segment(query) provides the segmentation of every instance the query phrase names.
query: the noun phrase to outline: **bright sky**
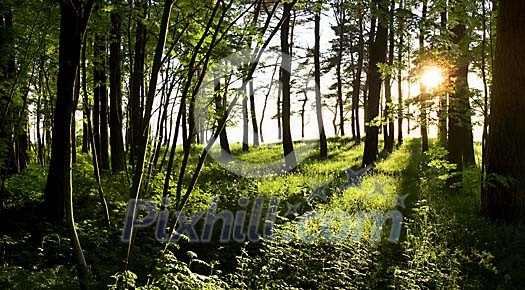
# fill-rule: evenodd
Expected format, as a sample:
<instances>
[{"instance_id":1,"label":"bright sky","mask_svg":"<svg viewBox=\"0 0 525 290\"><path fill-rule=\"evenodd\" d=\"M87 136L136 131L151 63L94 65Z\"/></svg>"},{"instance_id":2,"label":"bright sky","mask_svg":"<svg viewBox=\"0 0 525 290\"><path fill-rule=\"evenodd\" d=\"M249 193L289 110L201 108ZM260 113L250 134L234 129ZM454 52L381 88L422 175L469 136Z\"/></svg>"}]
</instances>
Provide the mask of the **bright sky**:
<instances>
[{"instance_id":1,"label":"bright sky","mask_svg":"<svg viewBox=\"0 0 525 290\"><path fill-rule=\"evenodd\" d=\"M309 72L313 65L313 58L308 68L302 70L298 68L298 58L302 58L306 53L296 48L293 65L292 82L295 78L296 83L292 88L292 112L298 112L303 104L299 101L305 98L302 92L297 92L297 87L304 87ZM278 90L278 86L274 85L267 105L263 127L263 136L266 143L279 142L277 128L277 119L269 119L277 113L276 103ZM318 131L315 110L315 94L313 90L314 83L313 78L309 81L308 101L306 106L305 139L318 139ZM254 74L255 86L255 97L257 117L259 121L263 110L263 105L269 81L273 72L273 66L260 73ZM295 28L295 34L294 41L296 46L313 48L314 44L313 29L313 23L308 23ZM321 20L321 54L326 54L330 46L329 41L336 37L330 26L333 25L333 19L324 16ZM230 142L242 142L242 128L241 115L238 115L238 124L227 128L228 135ZM441 71L436 67L430 67L423 76L425 82L435 87L441 77ZM324 96L335 92L328 87L335 82L335 75L331 72L322 76L321 81L321 91ZM292 115L291 123L293 140L301 140L301 116L297 113ZM334 114L324 107L323 114L325 130L328 136L335 136L332 122ZM419 83L415 82L411 84L404 82L403 87L404 98L416 96L420 93ZM469 77L470 88L482 89L482 83L477 75L472 72ZM277 54L270 52L265 55L268 65L273 65L277 59ZM477 125L474 129L474 136L475 140L481 140L481 127ZM428 134L431 138L437 136L437 127L430 125ZM351 123L348 119L345 124L345 132L347 136L351 134ZM392 92L394 100L397 100L397 82L393 82ZM411 137L420 137L419 128L411 128ZM278 46L280 42L277 34L270 46ZM361 109L361 132L363 132L364 116L363 109ZM249 138L252 143L252 129L249 121ZM405 121L404 134L407 135L407 122ZM417 123L411 120L412 127ZM397 121L395 124L397 133ZM337 125L340 119L337 118ZM350 119L350 113L347 118ZM412 111L416 110L415 106Z\"/></svg>"}]
</instances>

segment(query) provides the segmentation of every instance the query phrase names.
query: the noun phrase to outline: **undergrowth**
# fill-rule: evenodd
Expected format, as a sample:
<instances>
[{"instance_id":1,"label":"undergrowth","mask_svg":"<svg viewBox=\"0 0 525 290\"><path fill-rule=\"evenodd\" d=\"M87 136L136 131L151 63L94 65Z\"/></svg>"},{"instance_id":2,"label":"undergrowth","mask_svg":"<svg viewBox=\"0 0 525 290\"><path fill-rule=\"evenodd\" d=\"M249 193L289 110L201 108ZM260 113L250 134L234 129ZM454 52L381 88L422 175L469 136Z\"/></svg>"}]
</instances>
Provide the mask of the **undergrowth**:
<instances>
[{"instance_id":1,"label":"undergrowth","mask_svg":"<svg viewBox=\"0 0 525 290\"><path fill-rule=\"evenodd\" d=\"M359 170L363 147L348 139L332 139L329 144L329 159L323 160L310 153L293 173L259 179L243 178L225 170L213 160L207 161L185 211L192 212L206 209L215 197L219 198L219 209L239 210L238 198L263 196L266 200L276 196L280 198L273 238L257 242L239 242L220 243L216 237L209 243L190 243L183 241L168 246L164 255L159 258L166 245L154 239L154 228L140 229L127 271L120 271L126 244L120 241L129 194L129 183L127 174L103 173L103 185L114 227L104 227L97 189L89 156L81 156L73 171L75 212L80 237L91 272L91 289L418 289L524 289L525 232L522 226L501 225L485 220L479 213L479 168L471 167L458 173L455 167L446 161L446 150L435 145L425 155L421 154L419 139L408 140L391 154L380 160L359 184L344 189L340 186L347 180L344 171L349 168ZM71 258L71 245L65 226L48 224L40 218L46 169L31 164L25 171L7 180L3 198L4 204L2 234L0 241L0 289L72 289L77 284L75 268ZM278 145L267 145L243 154L238 145L233 145L233 152L242 159L257 163L277 158L283 149ZM385 213L397 210L403 218L399 241L389 241L393 222L388 221L378 227L372 213ZM152 171L144 197L159 202L165 173ZM326 202L319 198L309 199L310 194L320 185L325 185ZM192 152L189 164L195 164L201 149L198 145ZM289 204L298 206L295 214L286 215ZM174 191L177 178L172 178L170 192ZM304 217L313 212L318 213L309 220ZM330 224L323 222L327 216L332 217ZM336 239L325 239L327 232ZM404 204L399 202L399 197L405 197Z\"/></svg>"}]
</instances>

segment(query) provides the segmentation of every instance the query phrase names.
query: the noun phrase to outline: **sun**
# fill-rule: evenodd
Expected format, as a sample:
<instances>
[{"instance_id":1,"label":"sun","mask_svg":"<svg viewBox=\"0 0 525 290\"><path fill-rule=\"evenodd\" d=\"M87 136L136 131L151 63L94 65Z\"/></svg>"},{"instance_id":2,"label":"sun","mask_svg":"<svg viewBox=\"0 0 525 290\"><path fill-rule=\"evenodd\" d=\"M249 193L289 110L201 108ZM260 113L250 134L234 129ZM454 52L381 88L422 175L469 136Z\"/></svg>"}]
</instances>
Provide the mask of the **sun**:
<instances>
[{"instance_id":1,"label":"sun","mask_svg":"<svg viewBox=\"0 0 525 290\"><path fill-rule=\"evenodd\" d=\"M440 86L443 82L444 80L443 71L440 67L434 66L425 66L421 74L420 79L421 83L422 83L426 90L433 90Z\"/></svg>"}]
</instances>

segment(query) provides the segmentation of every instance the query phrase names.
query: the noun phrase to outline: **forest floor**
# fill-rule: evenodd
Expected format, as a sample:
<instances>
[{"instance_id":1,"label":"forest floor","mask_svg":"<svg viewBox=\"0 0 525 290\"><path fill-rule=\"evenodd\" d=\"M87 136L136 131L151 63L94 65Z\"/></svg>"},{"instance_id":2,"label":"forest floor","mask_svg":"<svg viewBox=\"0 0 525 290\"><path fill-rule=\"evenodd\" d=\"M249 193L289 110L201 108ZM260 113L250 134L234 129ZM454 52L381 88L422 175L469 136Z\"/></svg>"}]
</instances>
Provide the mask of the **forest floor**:
<instances>
[{"instance_id":1,"label":"forest floor","mask_svg":"<svg viewBox=\"0 0 525 290\"><path fill-rule=\"evenodd\" d=\"M89 156L80 156L73 170L75 213L81 243L91 271L91 289L139 288L146 289L525 289L525 227L498 224L485 220L479 213L479 198L480 179L479 168L469 168L456 177L445 159L446 151L435 145L423 156L419 139L408 139L391 154L385 154L359 183L346 188L340 187L348 181L344 170L360 168L363 147L346 138L337 138L329 141L329 159L323 160L311 153L292 174L256 179L240 177L227 171L211 159L207 161L185 210L188 214L206 210L215 197L219 198L218 208L237 211L250 208L256 197L265 197L265 213L269 199L276 197L280 199L272 240L221 243L218 239L220 228L215 229L211 242L191 243L185 240L167 245L155 240L155 226L139 230L135 240L128 271L121 271L127 244L120 241L129 198L129 182L126 174L103 174L103 185L113 223L111 229L105 226ZM0 213L0 289L69 289L77 287L76 273L68 231L64 225L51 225L42 218L42 194L46 179L46 169L31 164L25 171L8 179L2 199L4 208ZM242 154L239 146L233 145L233 153L241 159L262 163L279 158L283 149L280 145L267 145ZM403 218L399 241L390 241L394 222L386 222L378 233L373 213L397 215ZM164 173L153 172L143 197L160 204ZM195 164L202 147L196 146L188 164ZM240 206L238 200L245 197L251 206ZM201 233L203 222L197 224L196 231ZM322 185L327 185L324 191L316 190ZM177 183L171 182L171 192ZM327 217L332 217L330 223L326 224ZM160 257L165 246L167 251Z\"/></svg>"}]
</instances>

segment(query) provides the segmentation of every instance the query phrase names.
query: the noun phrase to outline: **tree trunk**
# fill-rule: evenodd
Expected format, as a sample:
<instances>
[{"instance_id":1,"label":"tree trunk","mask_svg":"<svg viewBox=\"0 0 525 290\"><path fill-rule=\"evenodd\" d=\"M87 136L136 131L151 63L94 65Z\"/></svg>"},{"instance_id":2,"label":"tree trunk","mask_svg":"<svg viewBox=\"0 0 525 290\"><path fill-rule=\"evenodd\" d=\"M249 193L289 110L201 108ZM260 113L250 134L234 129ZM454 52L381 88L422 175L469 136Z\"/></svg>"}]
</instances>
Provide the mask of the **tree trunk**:
<instances>
[{"instance_id":1,"label":"tree trunk","mask_svg":"<svg viewBox=\"0 0 525 290\"><path fill-rule=\"evenodd\" d=\"M398 109L397 116L398 135L397 137L398 143L400 146L403 142L403 122L404 116L403 109L404 111L403 88L403 78L402 76L403 72L403 68L401 64L403 63L404 38L404 21L402 17L399 17L398 23L399 27L398 32L399 41L398 54L398 66L399 66L397 74L398 96ZM399 6L399 10L404 9L404 2L405 1L401 0Z\"/></svg>"},{"instance_id":2,"label":"tree trunk","mask_svg":"<svg viewBox=\"0 0 525 290\"><path fill-rule=\"evenodd\" d=\"M88 122L88 120L91 120L91 111L89 105L88 99L85 95L82 102L83 112L83 129L82 144L82 153L87 154L89 151L89 149L93 142L91 141L95 139L93 139L92 122ZM87 94L87 82L86 61L86 54L87 46L85 38L82 44L81 59L82 78L81 82L83 87L84 94Z\"/></svg>"},{"instance_id":3,"label":"tree trunk","mask_svg":"<svg viewBox=\"0 0 525 290\"><path fill-rule=\"evenodd\" d=\"M342 81L343 83L342 74L342 59L344 47L344 35L345 7L341 1L339 8L338 6L339 12L339 44L337 52L336 74L337 82L337 110L339 117L339 127L341 136L345 136L344 121L344 109L343 94Z\"/></svg>"},{"instance_id":4,"label":"tree trunk","mask_svg":"<svg viewBox=\"0 0 525 290\"><path fill-rule=\"evenodd\" d=\"M422 152L426 152L429 148L428 133L427 101L428 95L425 88L423 83L420 83L420 128L422 143ZM421 52L423 52L425 43L424 39L426 31L426 26L428 6L427 0L424 0L422 4L422 16L420 25L419 44L419 48Z\"/></svg>"},{"instance_id":5,"label":"tree trunk","mask_svg":"<svg viewBox=\"0 0 525 290\"><path fill-rule=\"evenodd\" d=\"M448 137L449 162L456 164L460 169L462 165L475 164L474 156L472 130L470 115L469 92L469 88L467 80L468 74L468 44L466 34L466 26L463 24L458 24L453 30L454 36L454 42L460 47L461 55L457 62L458 64L454 73L455 81L455 90L450 96L449 112Z\"/></svg>"},{"instance_id":6,"label":"tree trunk","mask_svg":"<svg viewBox=\"0 0 525 290\"><path fill-rule=\"evenodd\" d=\"M159 37L156 45L149 83L144 111L144 120L141 119L140 138L138 142L139 145L136 157L137 159L137 163L135 169L131 191L131 197L137 199L140 195L142 183L145 161L149 138L150 126L150 120L157 88L156 86L159 74L162 64L163 53L165 47L171 12L173 4L173 0L166 0L164 4L162 17L160 25Z\"/></svg>"},{"instance_id":7,"label":"tree trunk","mask_svg":"<svg viewBox=\"0 0 525 290\"><path fill-rule=\"evenodd\" d=\"M384 116L386 121L386 125L384 127L384 148L386 151L391 153L393 151L394 139L394 127L392 107L392 88L391 81L392 77L391 74L388 74L384 81L385 83L385 103ZM389 42L388 65L392 68L394 61L394 46L395 42L394 33L394 18L395 2L392 0L391 3L390 13L389 34Z\"/></svg>"},{"instance_id":8,"label":"tree trunk","mask_svg":"<svg viewBox=\"0 0 525 290\"><path fill-rule=\"evenodd\" d=\"M107 113L108 107L107 97L106 70L106 40L100 31L95 34L94 53L94 90L95 108L94 112L95 114L94 121L96 145L98 145L97 152L99 152L99 156L100 166L102 170L107 170L110 168L108 146L109 142L108 137L108 117ZM101 11L101 8L97 6L97 10Z\"/></svg>"},{"instance_id":9,"label":"tree trunk","mask_svg":"<svg viewBox=\"0 0 525 290\"><path fill-rule=\"evenodd\" d=\"M448 140L447 116L448 106L448 93L444 91L439 97L438 123L438 141L440 145L446 148ZM440 14L441 26L441 30L440 34L445 37L447 30L447 25L448 19L446 3L444 9Z\"/></svg>"},{"instance_id":10,"label":"tree trunk","mask_svg":"<svg viewBox=\"0 0 525 290\"><path fill-rule=\"evenodd\" d=\"M89 140L91 137L89 134L90 130L88 127L88 126L87 122L83 121L82 126L82 152L83 154L87 154L89 151ZM83 119L87 118L87 114L90 114L90 112L88 108L87 111L84 105L83 108Z\"/></svg>"},{"instance_id":11,"label":"tree trunk","mask_svg":"<svg viewBox=\"0 0 525 290\"><path fill-rule=\"evenodd\" d=\"M44 196L46 213L50 220L56 222L61 221L67 214L67 224L71 233L71 240L77 262L77 269L79 273L80 289L87 289L88 268L82 251L76 230L73 212L71 162L71 124L73 116L74 89L79 69L81 40L85 30L82 24L87 22L90 14L92 2L84 6L84 21L80 13L82 2L78 0L60 1L61 20L60 25L59 52L59 69L57 83L57 98L55 113L51 159Z\"/></svg>"},{"instance_id":12,"label":"tree trunk","mask_svg":"<svg viewBox=\"0 0 525 290\"><path fill-rule=\"evenodd\" d=\"M263 124L268 103L268 100L272 91L274 84L275 80L275 76L277 72L279 67L278 65L280 62L280 58L277 58L272 75L268 89L268 90L265 96L265 99L259 123L259 133L260 141L264 144ZM229 83L229 78L228 81Z\"/></svg>"},{"instance_id":13,"label":"tree trunk","mask_svg":"<svg viewBox=\"0 0 525 290\"><path fill-rule=\"evenodd\" d=\"M281 72L279 69L279 77L278 92L276 104L277 110L276 119L277 117L277 124L278 140L281 140L282 138L282 132L281 115L282 95L282 90L283 88L282 83L282 79Z\"/></svg>"},{"instance_id":14,"label":"tree trunk","mask_svg":"<svg viewBox=\"0 0 525 290\"><path fill-rule=\"evenodd\" d=\"M173 5L173 0L165 0L163 7L162 16L160 24L160 28L156 45L149 83L144 111L144 120L141 120L141 125L139 131L140 135L138 141L138 149L135 156L137 162L135 167L130 195L130 198L138 199L141 193L144 169L149 137L150 125L150 121L155 97L157 89L156 85L158 80L158 76L161 68L165 45L166 45L167 32L169 27L171 12ZM127 270L131 251L133 244L133 239L130 239L128 246L127 255L123 263L123 269ZM169 172L165 176L170 176ZM176 137L173 141L176 142ZM135 212L136 208L133 209Z\"/></svg>"},{"instance_id":15,"label":"tree trunk","mask_svg":"<svg viewBox=\"0 0 525 290\"><path fill-rule=\"evenodd\" d=\"M283 16L284 20L281 27L281 46L282 60L281 67L282 99L282 126L283 148L287 171L293 170L297 165L296 157L294 151L291 133L290 118L291 111L290 100L290 77L292 61L290 53L289 37L290 19L290 15L292 4L290 3L283 3Z\"/></svg>"},{"instance_id":16,"label":"tree trunk","mask_svg":"<svg viewBox=\"0 0 525 290\"><path fill-rule=\"evenodd\" d=\"M217 125L219 125L220 119L225 113L226 98L227 94L226 92L228 86L226 83L224 90L224 94L221 90L221 84L219 78L214 78L214 88L215 94L214 98L215 106L217 117ZM226 130L226 124L219 134L219 138L221 150L221 154L227 155L231 154L229 143ZM227 79L226 82L230 82Z\"/></svg>"},{"instance_id":17,"label":"tree trunk","mask_svg":"<svg viewBox=\"0 0 525 290\"><path fill-rule=\"evenodd\" d=\"M368 73L369 71L369 94L367 104L365 120L367 129L366 130L365 147L363 157L363 166L369 165L377 159L378 149L378 136L379 128L377 125L371 126L368 123L375 120L379 115L379 104L381 92L381 73L377 65L380 63L385 63L388 40L388 35L387 31L388 24L379 16L379 22L377 26L377 31L375 35L375 39L371 46ZM379 1L380 10L388 8L388 1L386 0Z\"/></svg>"},{"instance_id":18,"label":"tree trunk","mask_svg":"<svg viewBox=\"0 0 525 290\"><path fill-rule=\"evenodd\" d=\"M133 165L138 153L138 149L140 145L143 114L142 105L142 89L144 86L144 66L146 37L146 29L143 21L145 21L148 6L147 1L142 0L140 1L136 1L136 5L143 11L138 15L140 16L136 23L135 42L134 50L133 71L130 82L131 89L129 102L130 124L130 163Z\"/></svg>"},{"instance_id":19,"label":"tree trunk","mask_svg":"<svg viewBox=\"0 0 525 290\"><path fill-rule=\"evenodd\" d=\"M3 54L0 58L0 82L2 86L0 89L0 108L1 113L0 128L0 166L2 170L2 191L3 193L6 178L8 174L15 174L25 169L27 158L27 141L23 137L27 135L26 120L27 112L26 108L29 89L33 76L33 71L31 74L31 78L28 82L27 88L23 94L22 99L23 105L20 104L20 97L14 93L19 80L20 73L17 73L16 60L16 49L13 26L13 15L10 5L6 5L0 13L0 50Z\"/></svg>"},{"instance_id":20,"label":"tree trunk","mask_svg":"<svg viewBox=\"0 0 525 290\"><path fill-rule=\"evenodd\" d=\"M482 145L482 157L481 168L482 176L484 176L486 172L486 156L488 128L489 112L489 95L487 75L487 55L486 51L487 39L487 24L486 5L486 1L484 0L482 2L482 44L482 66L481 66L483 86L483 97L484 101L483 112L483 118Z\"/></svg>"},{"instance_id":21,"label":"tree trunk","mask_svg":"<svg viewBox=\"0 0 525 290\"><path fill-rule=\"evenodd\" d=\"M74 100L72 112L71 134L72 138L71 137L72 157L72 163L75 164L77 163L77 154L76 150L77 146L76 137L76 111L78 107L79 98L80 92L80 73L77 73L77 78L75 83L74 94Z\"/></svg>"},{"instance_id":22,"label":"tree trunk","mask_svg":"<svg viewBox=\"0 0 525 290\"><path fill-rule=\"evenodd\" d=\"M248 98L244 97L242 101L242 114L243 120L242 118L243 124L243 136L242 151L244 152L248 152L249 150L249 126L249 122L248 117L249 119L248 112Z\"/></svg>"},{"instance_id":23,"label":"tree trunk","mask_svg":"<svg viewBox=\"0 0 525 290\"><path fill-rule=\"evenodd\" d=\"M111 21L112 25L111 32L110 55L110 62L109 66L110 72L110 125L111 136L110 140L111 150L111 165L113 172L119 172L124 170L126 165L125 162L124 145L122 129L122 99L121 76L121 53L120 49L121 45L121 20L119 14L114 11L111 15Z\"/></svg>"},{"instance_id":24,"label":"tree trunk","mask_svg":"<svg viewBox=\"0 0 525 290\"><path fill-rule=\"evenodd\" d=\"M487 164L487 183L482 189L481 202L482 212L487 216L493 219L508 223L525 223L525 171L523 165L525 161L525 151L523 150L525 142L525 100L523 96L525 89L525 76L523 64L525 60L525 2L518 0L501 0L497 26L497 37L495 57L494 78L488 141ZM509 183L501 182L502 176Z\"/></svg>"},{"instance_id":25,"label":"tree trunk","mask_svg":"<svg viewBox=\"0 0 525 290\"><path fill-rule=\"evenodd\" d=\"M61 22L59 50L59 71L57 83L57 97L53 125L51 157L48 176L45 191L44 198L46 213L51 221L62 221L64 216L65 197L69 195L71 190L70 186L71 140L71 126L75 84L77 71L79 66L80 52L80 19L75 10L81 8L81 1L75 1L61 1Z\"/></svg>"},{"instance_id":26,"label":"tree trunk","mask_svg":"<svg viewBox=\"0 0 525 290\"><path fill-rule=\"evenodd\" d=\"M254 90L253 85L253 80L250 80L248 88L250 100L250 113L252 125L253 137L253 143L254 147L258 147L259 145L259 133L256 115L255 100Z\"/></svg>"},{"instance_id":27,"label":"tree trunk","mask_svg":"<svg viewBox=\"0 0 525 290\"><path fill-rule=\"evenodd\" d=\"M315 25L314 30L315 43L314 50L314 68L315 90L316 112L318 128L319 132L320 152L320 158L327 158L327 141L324 126L322 111L322 106L320 85L321 79L320 50L320 28L321 12L316 10L314 18Z\"/></svg>"},{"instance_id":28,"label":"tree trunk","mask_svg":"<svg viewBox=\"0 0 525 290\"><path fill-rule=\"evenodd\" d=\"M355 134L356 143L360 145L361 139L360 121L359 106L359 98L361 90L361 77L363 69L364 57L364 46L365 46L363 30L363 13L361 13L359 17L359 28L358 51L358 56L356 73L353 85L352 107L355 112L354 114L355 128Z\"/></svg>"}]
</instances>

